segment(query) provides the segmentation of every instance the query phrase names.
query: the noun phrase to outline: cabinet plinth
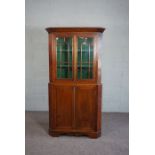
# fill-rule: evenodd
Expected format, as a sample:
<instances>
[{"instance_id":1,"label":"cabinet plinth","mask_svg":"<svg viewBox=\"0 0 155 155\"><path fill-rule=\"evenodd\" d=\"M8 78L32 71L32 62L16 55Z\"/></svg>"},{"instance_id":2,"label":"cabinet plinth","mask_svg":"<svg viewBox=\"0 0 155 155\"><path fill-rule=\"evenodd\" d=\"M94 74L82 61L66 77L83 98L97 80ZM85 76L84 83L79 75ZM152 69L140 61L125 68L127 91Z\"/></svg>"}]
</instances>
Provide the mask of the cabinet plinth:
<instances>
[{"instance_id":1,"label":"cabinet plinth","mask_svg":"<svg viewBox=\"0 0 155 155\"><path fill-rule=\"evenodd\" d=\"M63 134L68 135L74 135L76 136L83 135L87 136L91 138L98 138L101 134L101 105L102 95L101 72L99 54L99 42L102 32L106 29L102 28L47 28L49 35L49 82L48 86L49 92L49 134L56 137Z\"/></svg>"}]
</instances>

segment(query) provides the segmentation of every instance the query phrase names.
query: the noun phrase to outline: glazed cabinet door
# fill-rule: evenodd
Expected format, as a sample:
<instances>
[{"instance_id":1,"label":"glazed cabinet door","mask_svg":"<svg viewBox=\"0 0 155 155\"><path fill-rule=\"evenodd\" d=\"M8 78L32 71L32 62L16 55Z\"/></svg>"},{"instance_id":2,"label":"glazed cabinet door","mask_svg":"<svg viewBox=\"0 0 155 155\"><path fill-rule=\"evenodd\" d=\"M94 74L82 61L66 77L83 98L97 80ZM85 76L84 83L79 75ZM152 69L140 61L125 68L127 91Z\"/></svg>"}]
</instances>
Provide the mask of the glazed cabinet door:
<instances>
[{"instance_id":1,"label":"glazed cabinet door","mask_svg":"<svg viewBox=\"0 0 155 155\"><path fill-rule=\"evenodd\" d=\"M50 125L51 125L53 129L71 129L73 125L73 105L74 98L73 89L74 88L73 86L55 85L51 85L51 88L49 92L51 93L50 96L50 102L53 104L49 104L50 112L51 110L50 116L51 120L50 121Z\"/></svg>"},{"instance_id":2,"label":"glazed cabinet door","mask_svg":"<svg viewBox=\"0 0 155 155\"><path fill-rule=\"evenodd\" d=\"M89 85L85 86L81 85L76 87L75 96L75 111L76 129L79 130L96 130L97 112L97 87L94 85Z\"/></svg>"},{"instance_id":3,"label":"glazed cabinet door","mask_svg":"<svg viewBox=\"0 0 155 155\"><path fill-rule=\"evenodd\" d=\"M77 77L76 75L77 82L81 83L82 82L93 82L96 78L96 38L95 34L78 34L77 37L77 57L76 61L77 61L76 65L77 71Z\"/></svg>"},{"instance_id":4,"label":"glazed cabinet door","mask_svg":"<svg viewBox=\"0 0 155 155\"><path fill-rule=\"evenodd\" d=\"M53 33L55 34L52 34L52 49L51 53L52 57L52 67L51 65L52 72L52 76L53 82L68 82L73 81L73 35L69 34L65 34L61 33L62 34L57 33Z\"/></svg>"}]
</instances>

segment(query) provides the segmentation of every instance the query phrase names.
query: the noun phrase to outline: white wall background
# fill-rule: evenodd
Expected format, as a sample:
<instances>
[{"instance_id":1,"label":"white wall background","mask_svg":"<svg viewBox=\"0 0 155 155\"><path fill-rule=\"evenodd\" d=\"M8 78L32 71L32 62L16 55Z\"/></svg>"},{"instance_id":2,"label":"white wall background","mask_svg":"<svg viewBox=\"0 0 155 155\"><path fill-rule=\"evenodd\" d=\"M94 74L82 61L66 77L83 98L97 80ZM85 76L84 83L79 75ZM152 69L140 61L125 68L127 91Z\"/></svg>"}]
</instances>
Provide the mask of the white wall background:
<instances>
[{"instance_id":1,"label":"white wall background","mask_svg":"<svg viewBox=\"0 0 155 155\"><path fill-rule=\"evenodd\" d=\"M97 26L106 28L103 38L102 43L102 52L101 56L102 68L103 96L103 107L102 111L111 112L128 112L129 97L128 84L128 74L129 68L128 64L129 38L128 40L129 19L128 0L26 0L26 110L33 111L43 110L44 111L48 110L48 51L48 35L44 28L49 27L57 27L73 26L77 27L80 26L97 27Z\"/></svg>"}]
</instances>

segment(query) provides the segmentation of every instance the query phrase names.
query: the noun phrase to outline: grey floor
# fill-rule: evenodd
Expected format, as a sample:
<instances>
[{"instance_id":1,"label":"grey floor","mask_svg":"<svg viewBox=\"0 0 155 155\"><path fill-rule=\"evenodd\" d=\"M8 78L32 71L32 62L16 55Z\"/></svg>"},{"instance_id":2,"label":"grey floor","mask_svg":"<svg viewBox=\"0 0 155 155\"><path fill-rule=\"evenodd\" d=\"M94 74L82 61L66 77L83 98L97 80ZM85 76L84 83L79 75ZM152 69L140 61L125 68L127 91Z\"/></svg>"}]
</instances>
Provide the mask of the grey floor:
<instances>
[{"instance_id":1,"label":"grey floor","mask_svg":"<svg viewBox=\"0 0 155 155\"><path fill-rule=\"evenodd\" d=\"M25 146L26 155L128 155L129 153L129 117L128 113L103 113L102 121L102 135L100 138L96 139L92 139L85 137L64 136L56 137L52 137L48 135L48 113L46 112L26 112L26 138L25 136L26 142L26 148Z\"/></svg>"}]
</instances>

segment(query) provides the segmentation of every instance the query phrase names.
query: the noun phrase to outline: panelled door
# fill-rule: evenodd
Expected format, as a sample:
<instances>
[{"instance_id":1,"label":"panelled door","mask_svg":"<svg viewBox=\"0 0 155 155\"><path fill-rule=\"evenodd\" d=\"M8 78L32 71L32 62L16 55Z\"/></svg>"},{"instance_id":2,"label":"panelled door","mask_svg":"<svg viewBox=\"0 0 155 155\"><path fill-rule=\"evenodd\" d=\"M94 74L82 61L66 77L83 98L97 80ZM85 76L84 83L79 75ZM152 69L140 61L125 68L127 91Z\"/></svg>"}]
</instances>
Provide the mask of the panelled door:
<instances>
[{"instance_id":1,"label":"panelled door","mask_svg":"<svg viewBox=\"0 0 155 155\"><path fill-rule=\"evenodd\" d=\"M74 115L74 93L73 89L75 89L71 86L57 85L53 85L55 86L52 86L52 93L51 97L52 103L52 108L51 106L52 111L51 115L53 119L51 120L53 125L53 128L56 129L72 129L74 121L73 117Z\"/></svg>"},{"instance_id":2,"label":"panelled door","mask_svg":"<svg viewBox=\"0 0 155 155\"><path fill-rule=\"evenodd\" d=\"M85 86L86 85L76 86L75 104L76 109L75 114L76 124L76 128L79 130L95 130L96 128L97 110L97 86L93 85L89 85Z\"/></svg>"}]
</instances>

